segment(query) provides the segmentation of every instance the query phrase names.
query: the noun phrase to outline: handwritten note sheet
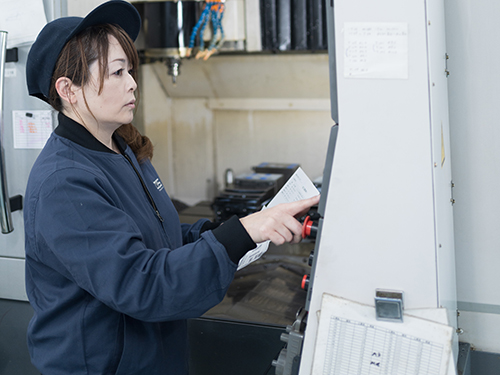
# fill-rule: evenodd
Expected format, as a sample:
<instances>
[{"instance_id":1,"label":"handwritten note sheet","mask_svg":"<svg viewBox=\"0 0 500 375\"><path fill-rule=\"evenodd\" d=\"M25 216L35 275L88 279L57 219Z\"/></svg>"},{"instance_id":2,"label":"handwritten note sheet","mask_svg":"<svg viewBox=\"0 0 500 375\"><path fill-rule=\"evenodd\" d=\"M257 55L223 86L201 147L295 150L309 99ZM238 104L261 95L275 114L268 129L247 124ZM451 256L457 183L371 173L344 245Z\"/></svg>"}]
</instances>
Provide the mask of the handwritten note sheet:
<instances>
[{"instance_id":1,"label":"handwritten note sheet","mask_svg":"<svg viewBox=\"0 0 500 375\"><path fill-rule=\"evenodd\" d=\"M33 110L31 111L13 111L14 148L19 149L39 149L43 148L53 130L52 111L48 110Z\"/></svg>"},{"instance_id":2,"label":"handwritten note sheet","mask_svg":"<svg viewBox=\"0 0 500 375\"><path fill-rule=\"evenodd\" d=\"M408 79L408 25L404 23L366 23L355 22L344 24L344 77L351 78Z\"/></svg>"}]
</instances>

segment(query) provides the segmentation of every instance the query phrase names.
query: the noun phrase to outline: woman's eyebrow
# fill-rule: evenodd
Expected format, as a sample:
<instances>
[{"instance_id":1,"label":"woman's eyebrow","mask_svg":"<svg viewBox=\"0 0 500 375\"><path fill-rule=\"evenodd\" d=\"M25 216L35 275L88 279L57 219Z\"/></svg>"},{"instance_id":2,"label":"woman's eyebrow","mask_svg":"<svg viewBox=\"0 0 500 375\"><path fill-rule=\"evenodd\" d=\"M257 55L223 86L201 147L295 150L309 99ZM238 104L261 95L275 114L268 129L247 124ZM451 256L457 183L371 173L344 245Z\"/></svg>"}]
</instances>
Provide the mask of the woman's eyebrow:
<instances>
[{"instance_id":1,"label":"woman's eyebrow","mask_svg":"<svg viewBox=\"0 0 500 375\"><path fill-rule=\"evenodd\" d=\"M119 58L109 61L109 63L116 62L121 62L125 63L126 61L126 59L122 58Z\"/></svg>"}]
</instances>

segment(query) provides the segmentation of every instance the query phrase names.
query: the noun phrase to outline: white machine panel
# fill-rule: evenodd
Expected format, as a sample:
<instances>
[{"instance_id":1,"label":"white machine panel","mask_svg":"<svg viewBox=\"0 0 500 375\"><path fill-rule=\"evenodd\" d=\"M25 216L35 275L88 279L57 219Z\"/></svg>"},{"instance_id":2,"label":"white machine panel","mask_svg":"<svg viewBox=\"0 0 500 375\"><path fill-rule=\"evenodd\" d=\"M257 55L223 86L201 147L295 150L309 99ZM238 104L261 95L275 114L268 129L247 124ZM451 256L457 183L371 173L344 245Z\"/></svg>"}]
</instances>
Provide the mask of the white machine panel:
<instances>
[{"instance_id":1,"label":"white machine panel","mask_svg":"<svg viewBox=\"0 0 500 375\"><path fill-rule=\"evenodd\" d=\"M2 281L0 284L0 298L24 301L28 300L25 289L25 284L24 280L25 276L25 259L6 258L2 258L0 262L0 273L2 276Z\"/></svg>"},{"instance_id":2,"label":"white machine panel","mask_svg":"<svg viewBox=\"0 0 500 375\"><path fill-rule=\"evenodd\" d=\"M300 375L310 374L315 344L319 312L324 293L373 306L376 288L404 291L404 310L447 308L449 325L456 327L456 295L449 135L443 2L406 1L402 3L394 0L335 0L334 9L339 129L320 241L315 267L308 318L300 368Z\"/></svg>"},{"instance_id":3,"label":"white machine panel","mask_svg":"<svg viewBox=\"0 0 500 375\"><path fill-rule=\"evenodd\" d=\"M14 135L19 126L15 126L13 113L33 113L33 111L50 111L50 107L39 99L28 96L25 76L27 56L30 48L30 43L22 43L16 47L18 55L16 60L6 62L4 67L6 72L3 84L4 92L2 118L0 129L1 144L4 153L6 186L9 197L24 196L29 173L42 147L41 145L34 148L16 144ZM25 289L24 274L24 234L23 211L20 209L11 213L12 221L11 232L7 234L0 233L0 299L27 300ZM41 21L40 29L46 20L50 20L65 15L66 0L43 0L43 8L35 9L31 16L37 20L36 25ZM23 40L34 40L37 33L30 35L21 35ZM16 37L16 30L9 29L7 39ZM17 8L22 7L24 2L12 7L11 12L15 13ZM53 121L56 117L55 111L52 115ZM31 29L24 27L24 31Z\"/></svg>"}]
</instances>

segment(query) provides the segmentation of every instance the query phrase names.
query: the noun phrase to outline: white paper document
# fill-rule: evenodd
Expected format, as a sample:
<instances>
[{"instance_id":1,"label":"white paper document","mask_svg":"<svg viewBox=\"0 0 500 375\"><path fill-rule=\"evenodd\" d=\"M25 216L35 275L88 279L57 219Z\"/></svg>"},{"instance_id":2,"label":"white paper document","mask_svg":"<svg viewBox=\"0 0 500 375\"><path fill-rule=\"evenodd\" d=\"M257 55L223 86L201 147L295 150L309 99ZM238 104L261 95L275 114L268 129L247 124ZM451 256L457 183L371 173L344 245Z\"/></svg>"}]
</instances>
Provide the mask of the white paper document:
<instances>
[{"instance_id":1,"label":"white paper document","mask_svg":"<svg viewBox=\"0 0 500 375\"><path fill-rule=\"evenodd\" d=\"M42 149L53 131L52 114L52 110L26 110L24 111L13 111L13 124L14 146L15 149Z\"/></svg>"},{"instance_id":2,"label":"white paper document","mask_svg":"<svg viewBox=\"0 0 500 375\"><path fill-rule=\"evenodd\" d=\"M314 375L354 375L360 374L389 375L393 374L404 375L446 375L451 353L453 327L440 323L405 314L403 322L389 322L376 320L375 308L324 293L323 297L318 326L312 373Z\"/></svg>"},{"instance_id":3,"label":"white paper document","mask_svg":"<svg viewBox=\"0 0 500 375\"><path fill-rule=\"evenodd\" d=\"M302 169L299 167L295 172L288 180L280 190L264 209L269 208L282 203L287 203L309 198L320 194L312 182ZM238 270L259 259L268 249L270 241L264 241L266 242L259 243L256 248L246 253L244 257L240 259L238 266Z\"/></svg>"},{"instance_id":4,"label":"white paper document","mask_svg":"<svg viewBox=\"0 0 500 375\"><path fill-rule=\"evenodd\" d=\"M408 79L409 62L408 57L408 24L401 22L391 23L355 22L344 23L344 77L349 78L368 78L391 79Z\"/></svg>"}]
</instances>

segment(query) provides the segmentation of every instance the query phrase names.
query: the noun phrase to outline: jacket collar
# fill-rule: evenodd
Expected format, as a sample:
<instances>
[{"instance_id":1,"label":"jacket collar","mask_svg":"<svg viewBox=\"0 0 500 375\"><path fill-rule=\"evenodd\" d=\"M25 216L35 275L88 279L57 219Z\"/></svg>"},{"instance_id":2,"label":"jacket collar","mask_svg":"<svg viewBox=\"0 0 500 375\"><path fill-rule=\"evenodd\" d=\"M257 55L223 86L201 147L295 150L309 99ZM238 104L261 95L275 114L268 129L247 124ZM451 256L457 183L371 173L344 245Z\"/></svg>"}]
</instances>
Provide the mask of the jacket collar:
<instances>
[{"instance_id":1,"label":"jacket collar","mask_svg":"<svg viewBox=\"0 0 500 375\"><path fill-rule=\"evenodd\" d=\"M99 141L83 126L70 118L59 112L58 117L58 125L54 131L57 135L67 139L81 146L91 150L105 152L114 154L115 152L107 147ZM124 140L119 136L113 133L113 137L122 155L127 146Z\"/></svg>"}]
</instances>

